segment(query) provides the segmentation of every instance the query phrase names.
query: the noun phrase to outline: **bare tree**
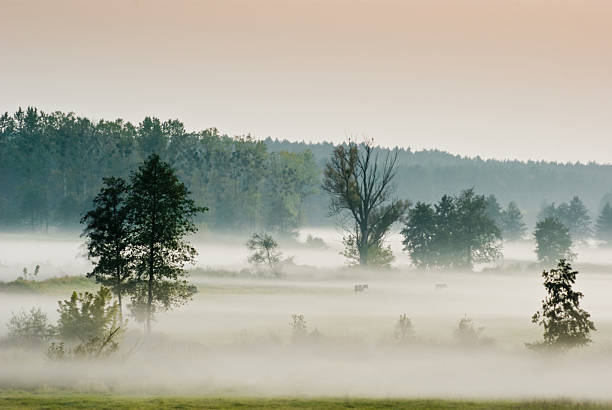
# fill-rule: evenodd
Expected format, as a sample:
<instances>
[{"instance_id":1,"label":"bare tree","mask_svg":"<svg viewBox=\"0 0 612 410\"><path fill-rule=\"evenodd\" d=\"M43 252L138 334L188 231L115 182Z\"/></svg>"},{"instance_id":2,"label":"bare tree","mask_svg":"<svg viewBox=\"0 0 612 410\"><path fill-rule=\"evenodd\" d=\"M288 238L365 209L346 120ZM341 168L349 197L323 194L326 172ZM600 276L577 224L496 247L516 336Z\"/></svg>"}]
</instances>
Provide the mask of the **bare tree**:
<instances>
[{"instance_id":1,"label":"bare tree","mask_svg":"<svg viewBox=\"0 0 612 410\"><path fill-rule=\"evenodd\" d=\"M337 146L334 150L332 156L325 169L322 188L331 196L330 213L337 216L348 215L351 222L344 227L349 231L349 237L344 240L355 247L360 266L375 264L382 251L387 251L382 247L385 237L392 225L403 216L408 206L406 202L391 198L393 192L392 181L396 172L397 152L389 152L383 159L379 159L378 152L374 148L371 140L366 140L362 145L351 141L346 145Z\"/></svg>"}]
</instances>

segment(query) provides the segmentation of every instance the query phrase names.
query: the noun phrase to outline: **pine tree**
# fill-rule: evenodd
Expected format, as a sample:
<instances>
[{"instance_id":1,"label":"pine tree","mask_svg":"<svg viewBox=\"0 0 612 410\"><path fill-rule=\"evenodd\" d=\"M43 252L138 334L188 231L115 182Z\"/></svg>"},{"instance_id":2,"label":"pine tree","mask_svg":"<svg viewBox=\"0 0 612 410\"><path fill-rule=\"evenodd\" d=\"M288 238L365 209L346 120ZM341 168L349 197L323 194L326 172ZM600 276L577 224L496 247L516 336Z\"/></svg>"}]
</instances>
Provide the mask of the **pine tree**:
<instances>
[{"instance_id":1,"label":"pine tree","mask_svg":"<svg viewBox=\"0 0 612 410\"><path fill-rule=\"evenodd\" d=\"M557 269L544 270L542 274L547 295L542 302L542 309L533 315L532 322L544 326L543 342L528 344L529 347L537 348L539 347L570 348L584 346L591 342L590 332L596 330L594 323L590 319L590 314L580 307L580 301L583 297L583 293L572 290L578 272L573 270L571 266L564 258L558 261Z\"/></svg>"},{"instance_id":2,"label":"pine tree","mask_svg":"<svg viewBox=\"0 0 612 410\"><path fill-rule=\"evenodd\" d=\"M502 221L502 230L504 239L508 241L513 241L521 239L524 237L526 231L526 227L524 222L522 213L515 202L513 201L508 204L507 208L502 211L501 219Z\"/></svg>"},{"instance_id":3,"label":"pine tree","mask_svg":"<svg viewBox=\"0 0 612 410\"><path fill-rule=\"evenodd\" d=\"M183 265L193 262L197 252L184 238L197 230L192 218L207 209L196 206L184 184L177 178L172 168L153 153L131 176L131 187L128 199L129 214L128 219L134 232L131 237L136 267L136 279L138 283L132 296L135 308L141 312L146 323L147 332L150 333L152 317L158 307L165 309L181 304L190 299L194 289L184 280L187 275Z\"/></svg>"},{"instance_id":4,"label":"pine tree","mask_svg":"<svg viewBox=\"0 0 612 410\"><path fill-rule=\"evenodd\" d=\"M598 218L596 226L596 234L597 238L605 242L605 245L612 245L612 207L608 201L603 208L599 217Z\"/></svg>"}]
</instances>

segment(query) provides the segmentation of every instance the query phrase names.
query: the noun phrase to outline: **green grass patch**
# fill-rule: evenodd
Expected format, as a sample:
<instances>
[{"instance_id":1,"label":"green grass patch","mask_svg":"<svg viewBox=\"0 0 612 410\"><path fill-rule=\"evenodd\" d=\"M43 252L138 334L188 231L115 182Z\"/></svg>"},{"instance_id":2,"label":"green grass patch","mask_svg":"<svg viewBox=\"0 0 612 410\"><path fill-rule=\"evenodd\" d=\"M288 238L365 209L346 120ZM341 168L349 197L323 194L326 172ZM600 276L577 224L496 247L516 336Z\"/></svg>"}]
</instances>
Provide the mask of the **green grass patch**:
<instances>
[{"instance_id":1,"label":"green grass patch","mask_svg":"<svg viewBox=\"0 0 612 410\"><path fill-rule=\"evenodd\" d=\"M94 281L82 276L64 276L60 277L56 277L43 280L30 280L19 278L10 282L0 282L0 292L21 293L63 293L74 290L81 291L92 290L97 287Z\"/></svg>"},{"instance_id":2,"label":"green grass patch","mask_svg":"<svg viewBox=\"0 0 612 410\"><path fill-rule=\"evenodd\" d=\"M264 409L425 409L470 409L474 410L489 409L612 409L612 403L580 402L565 400L517 401L454 400L434 399L376 399L330 398L228 398L194 397L137 397L114 395L98 395L70 393L34 393L13 392L9 393L0 393L0 409L54 409L77 408L100 409Z\"/></svg>"}]
</instances>

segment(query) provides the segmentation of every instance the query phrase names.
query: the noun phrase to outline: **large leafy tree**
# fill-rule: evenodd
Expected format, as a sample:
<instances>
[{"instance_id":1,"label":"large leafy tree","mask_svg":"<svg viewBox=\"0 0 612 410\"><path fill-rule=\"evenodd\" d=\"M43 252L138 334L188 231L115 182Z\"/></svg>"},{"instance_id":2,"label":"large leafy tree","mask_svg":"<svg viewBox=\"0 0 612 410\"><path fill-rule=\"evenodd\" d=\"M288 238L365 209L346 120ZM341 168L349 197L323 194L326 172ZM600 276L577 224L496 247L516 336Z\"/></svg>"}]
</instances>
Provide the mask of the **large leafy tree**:
<instances>
[{"instance_id":1,"label":"large leafy tree","mask_svg":"<svg viewBox=\"0 0 612 410\"><path fill-rule=\"evenodd\" d=\"M472 268L474 263L491 261L499 256L501 235L499 229L487 213L486 200L484 196L475 194L472 188L464 191L457 197L443 196L435 206L419 203L409 211L405 227L402 231L405 248L409 253L414 264L419 267L430 268L436 267L443 268L455 267L460 268Z\"/></svg>"},{"instance_id":2,"label":"large leafy tree","mask_svg":"<svg viewBox=\"0 0 612 410\"><path fill-rule=\"evenodd\" d=\"M98 282L110 288L117 297L119 302L119 311L122 316L122 296L128 292L129 282L133 275L131 237L131 232L127 217L129 210L126 203L128 189L125 179L112 177L103 179L103 186L93 202L93 209L87 212L80 222L85 225L82 236L87 236L86 244L89 258L94 262L94 269L86 276L93 277Z\"/></svg>"},{"instance_id":3,"label":"large leafy tree","mask_svg":"<svg viewBox=\"0 0 612 410\"><path fill-rule=\"evenodd\" d=\"M603 208L597 220L596 227L596 234L597 238L605 243L606 246L612 244L612 207L608 201Z\"/></svg>"},{"instance_id":4,"label":"large leafy tree","mask_svg":"<svg viewBox=\"0 0 612 410\"><path fill-rule=\"evenodd\" d=\"M346 145L340 145L335 148L324 172L323 189L331 198L330 210L332 214L347 217L349 221L344 225L349 234L345 239L350 254L352 246L359 258L359 265L364 266L372 264L383 248L383 242L392 225L404 215L408 205L403 201L394 199L392 183L396 170L397 155L390 152L381 159L370 141L359 144L351 141Z\"/></svg>"},{"instance_id":5,"label":"large leafy tree","mask_svg":"<svg viewBox=\"0 0 612 410\"><path fill-rule=\"evenodd\" d=\"M575 255L571 251L572 242L568 228L557 219L553 217L547 217L537 223L534 235L536 243L536 253L539 261L550 264L560 259L572 260Z\"/></svg>"},{"instance_id":6,"label":"large leafy tree","mask_svg":"<svg viewBox=\"0 0 612 410\"><path fill-rule=\"evenodd\" d=\"M502 235L505 240L512 241L518 240L523 238L527 229L523 220L523 215L518 206L514 201L511 201L501 214L501 223Z\"/></svg>"},{"instance_id":7,"label":"large leafy tree","mask_svg":"<svg viewBox=\"0 0 612 410\"><path fill-rule=\"evenodd\" d=\"M139 283L133 296L133 302L144 315L147 331L150 332L152 318L157 308L168 309L173 306L180 305L190 298L190 287L185 279L187 274L183 265L193 262L197 252L184 238L197 230L192 218L207 209L195 205L186 187L175 174L173 169L157 155L153 154L130 176L131 187L127 201L129 211L128 220L134 230L131 236L136 274L136 279Z\"/></svg>"},{"instance_id":8,"label":"large leafy tree","mask_svg":"<svg viewBox=\"0 0 612 410\"><path fill-rule=\"evenodd\" d=\"M532 321L544 327L543 342L528 345L534 347L571 348L583 346L591 342L590 332L596 330L594 323L590 319L590 314L580 307L580 301L583 297L582 293L573 289L578 272L573 270L571 266L565 259L560 259L556 268L549 271L544 270L542 274L547 295L542 301L542 309L533 315Z\"/></svg>"}]
</instances>

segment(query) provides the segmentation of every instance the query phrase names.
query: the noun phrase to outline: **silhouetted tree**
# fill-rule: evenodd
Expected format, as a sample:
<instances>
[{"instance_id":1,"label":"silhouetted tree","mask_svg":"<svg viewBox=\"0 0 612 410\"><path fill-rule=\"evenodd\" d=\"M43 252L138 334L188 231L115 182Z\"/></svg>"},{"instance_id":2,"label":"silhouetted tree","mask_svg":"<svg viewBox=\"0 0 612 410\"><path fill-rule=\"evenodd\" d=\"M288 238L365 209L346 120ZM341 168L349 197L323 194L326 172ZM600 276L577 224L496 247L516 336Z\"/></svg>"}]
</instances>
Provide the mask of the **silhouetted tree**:
<instances>
[{"instance_id":1,"label":"silhouetted tree","mask_svg":"<svg viewBox=\"0 0 612 410\"><path fill-rule=\"evenodd\" d=\"M501 221L502 235L505 240L512 241L522 239L525 234L527 229L524 222L522 213L515 202L513 201L508 204L507 208L502 211L501 216Z\"/></svg>"},{"instance_id":2,"label":"silhouetted tree","mask_svg":"<svg viewBox=\"0 0 612 410\"><path fill-rule=\"evenodd\" d=\"M610 203L606 203L601 212L597 220L596 227L596 235L598 239L603 240L606 246L612 244L612 207Z\"/></svg>"},{"instance_id":3,"label":"silhouetted tree","mask_svg":"<svg viewBox=\"0 0 612 410\"><path fill-rule=\"evenodd\" d=\"M533 315L532 322L544 327L544 341L527 345L533 348L543 347L562 348L570 348L583 346L591 342L590 332L596 330L594 323L590 319L590 314L580 307L580 301L583 297L582 293L572 289L578 272L573 270L571 266L564 258L558 261L557 269L544 270L542 274L547 295L542 302L542 309Z\"/></svg>"},{"instance_id":4,"label":"silhouetted tree","mask_svg":"<svg viewBox=\"0 0 612 410\"><path fill-rule=\"evenodd\" d=\"M254 233L247 243L247 247L252 253L247 260L250 262L259 265L267 265L270 271L278 275L279 273L276 268L281 259L282 253L278 251L278 244L271 235L264 233Z\"/></svg>"},{"instance_id":5,"label":"silhouetted tree","mask_svg":"<svg viewBox=\"0 0 612 410\"><path fill-rule=\"evenodd\" d=\"M81 222L85 227L82 235L87 237L86 245L89 259L93 260L94 268L87 276L92 277L98 282L110 288L118 298L120 315L122 315L122 297L127 291L129 279L133 276L130 230L127 219L129 210L126 204L126 198L128 187L124 179L111 177L103 179L103 186L93 202L94 208L86 213Z\"/></svg>"},{"instance_id":6,"label":"silhouetted tree","mask_svg":"<svg viewBox=\"0 0 612 410\"><path fill-rule=\"evenodd\" d=\"M534 237L536 241L536 252L539 261L549 264L561 259L572 260L575 255L571 252L572 241L567 228L557 219L553 217L548 217L536 223L536 228L534 233Z\"/></svg>"},{"instance_id":7,"label":"silhouetted tree","mask_svg":"<svg viewBox=\"0 0 612 410\"><path fill-rule=\"evenodd\" d=\"M193 262L197 251L184 239L187 235L198 231L192 219L206 208L196 206L184 184L179 180L170 166L154 153L131 176L131 187L127 201L129 210L128 220L134 230L131 236L136 272L136 279L139 285L135 287L133 302L140 307L144 302L144 310L147 332L151 331L151 321L157 306L167 309L173 306L182 304L190 298L190 287L184 279L187 275L183 265Z\"/></svg>"},{"instance_id":8,"label":"silhouetted tree","mask_svg":"<svg viewBox=\"0 0 612 410\"><path fill-rule=\"evenodd\" d=\"M495 195L491 194L485 198L485 212L488 218L492 220L501 231L502 227L502 209Z\"/></svg>"},{"instance_id":9,"label":"silhouetted tree","mask_svg":"<svg viewBox=\"0 0 612 410\"><path fill-rule=\"evenodd\" d=\"M359 255L359 264L366 267L372 259L368 256L372 250L379 250L390 227L402 217L407 207L407 203L392 198L392 183L396 170L397 153L388 152L383 160L379 160L371 141L367 141L359 145L351 141L346 145L337 146L325 168L322 188L331 196L330 212L336 215L347 215L351 222L344 227L349 231L349 241L353 243Z\"/></svg>"},{"instance_id":10,"label":"silhouetted tree","mask_svg":"<svg viewBox=\"0 0 612 410\"><path fill-rule=\"evenodd\" d=\"M592 235L591 224L591 219L587 209L578 196L574 196L569 203L561 203L558 207L553 203L544 208L540 213L539 219L551 218L549 217L555 218L567 228L572 239L576 241L582 241Z\"/></svg>"}]
</instances>

